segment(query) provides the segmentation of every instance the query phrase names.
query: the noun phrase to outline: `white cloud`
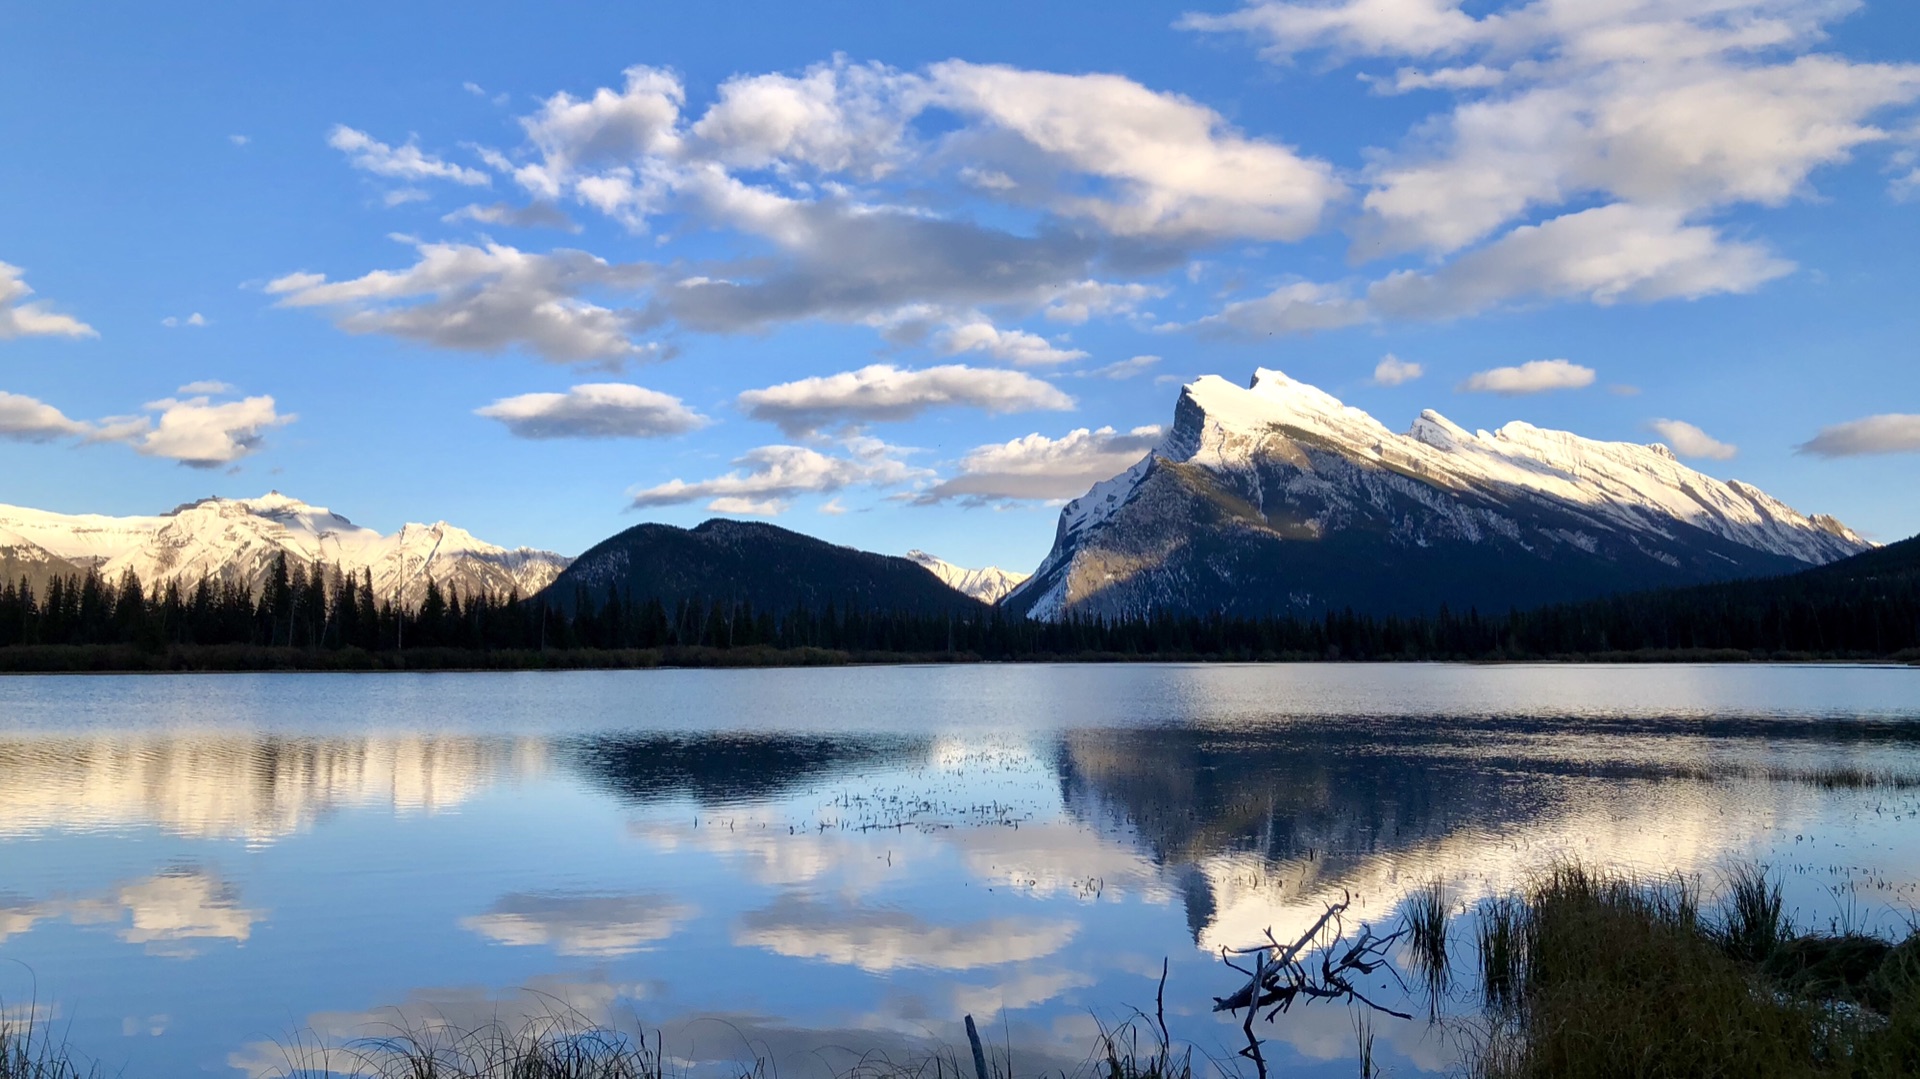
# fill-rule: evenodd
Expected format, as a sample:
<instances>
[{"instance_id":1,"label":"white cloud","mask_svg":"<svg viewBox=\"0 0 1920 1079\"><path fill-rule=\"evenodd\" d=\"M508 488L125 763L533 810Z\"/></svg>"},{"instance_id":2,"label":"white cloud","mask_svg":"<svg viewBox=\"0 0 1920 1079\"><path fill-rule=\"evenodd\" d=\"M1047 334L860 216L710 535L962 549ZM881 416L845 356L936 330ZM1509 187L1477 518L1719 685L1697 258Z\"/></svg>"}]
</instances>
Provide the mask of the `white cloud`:
<instances>
[{"instance_id":1,"label":"white cloud","mask_svg":"<svg viewBox=\"0 0 1920 1079\"><path fill-rule=\"evenodd\" d=\"M1246 238L1264 240L1297 240L1316 231L1328 206L1345 192L1328 163L1300 156L1290 146L1237 134L1215 111L1174 94L1156 92L1124 77L1102 74L1069 75L950 61L929 68L929 92L941 105L1017 137L1046 162L1114 183L1114 195L1087 195L1079 184L1047 195L1047 204L1058 212L1093 221L1116 235L1183 239ZM968 145L976 163L994 144L983 139Z\"/></svg>"},{"instance_id":2,"label":"white cloud","mask_svg":"<svg viewBox=\"0 0 1920 1079\"><path fill-rule=\"evenodd\" d=\"M179 399L169 398L147 403L142 409L151 414L103 419L89 437L95 442L124 442L142 455L171 459L193 468L212 468L232 463L258 450L268 430L294 422L296 415L278 413L272 396L255 396L219 403L204 395Z\"/></svg>"},{"instance_id":3,"label":"white cloud","mask_svg":"<svg viewBox=\"0 0 1920 1079\"><path fill-rule=\"evenodd\" d=\"M1798 447L1799 452L1828 458L1850 456L1920 452L1920 414L1881 414L1823 428L1814 438Z\"/></svg>"},{"instance_id":4,"label":"white cloud","mask_svg":"<svg viewBox=\"0 0 1920 1079\"><path fill-rule=\"evenodd\" d=\"M849 511L837 497L820 505L817 509L820 514L831 516L841 516Z\"/></svg>"},{"instance_id":5,"label":"white cloud","mask_svg":"<svg viewBox=\"0 0 1920 1079\"><path fill-rule=\"evenodd\" d=\"M1019 372L948 365L911 371L880 363L849 372L813 377L740 394L739 403L751 417L778 424L789 436L797 437L832 428L910 419L930 409L944 407L974 407L996 414L1041 410L1071 410L1074 400L1048 383Z\"/></svg>"},{"instance_id":6,"label":"white cloud","mask_svg":"<svg viewBox=\"0 0 1920 1079\"><path fill-rule=\"evenodd\" d=\"M786 511L794 497L805 494L830 494L853 486L888 487L925 478L931 473L898 460L896 448L871 438L848 439L846 456L832 456L804 446L774 445L753 449L734 461L735 471L709 480L690 482L679 480L629 492L634 508L649 508L708 500L707 508L714 512L771 516Z\"/></svg>"},{"instance_id":7,"label":"white cloud","mask_svg":"<svg viewBox=\"0 0 1920 1079\"><path fill-rule=\"evenodd\" d=\"M1389 95L1403 94L1423 90L1467 90L1491 88L1505 82L1508 74L1500 69L1479 64L1469 66L1441 68L1429 71L1408 67L1399 68L1391 79L1364 74L1360 76L1376 94Z\"/></svg>"},{"instance_id":8,"label":"white cloud","mask_svg":"<svg viewBox=\"0 0 1920 1079\"><path fill-rule=\"evenodd\" d=\"M666 160L677 152L682 138L679 128L680 109L686 94L675 74L642 65L625 70L625 86L618 91L602 87L584 100L563 92L549 97L535 114L520 121L530 141L540 154L540 161L512 169L515 181L538 196L550 200L568 195L637 229L668 190L672 172Z\"/></svg>"},{"instance_id":9,"label":"white cloud","mask_svg":"<svg viewBox=\"0 0 1920 1079\"><path fill-rule=\"evenodd\" d=\"M919 505L958 499L975 504L1003 500L1063 500L1083 494L1094 484L1127 470L1158 443L1163 433L1158 426L1142 426L1121 434L1111 427L1075 430L1057 440L1035 433L1003 443L979 446L961 459L959 474L928 489L913 500Z\"/></svg>"},{"instance_id":10,"label":"white cloud","mask_svg":"<svg viewBox=\"0 0 1920 1079\"><path fill-rule=\"evenodd\" d=\"M498 420L516 437L531 439L585 438L590 439L661 437L689 432L706 426L712 421L685 405L679 398L635 385L616 383L578 384L564 393L530 393L502 399L475 411L477 415Z\"/></svg>"},{"instance_id":11,"label":"white cloud","mask_svg":"<svg viewBox=\"0 0 1920 1079\"><path fill-rule=\"evenodd\" d=\"M57 409L31 397L0 391L0 439L27 442L46 442L65 437L86 434L90 429L87 424L70 419Z\"/></svg>"},{"instance_id":12,"label":"white cloud","mask_svg":"<svg viewBox=\"0 0 1920 1079\"><path fill-rule=\"evenodd\" d=\"M1161 361L1161 357L1154 355L1139 355L1098 368L1080 373L1083 377L1096 377L1117 380L1129 379L1146 373Z\"/></svg>"},{"instance_id":13,"label":"white cloud","mask_svg":"<svg viewBox=\"0 0 1920 1079\"><path fill-rule=\"evenodd\" d=\"M1744 293L1791 271L1793 266L1755 243L1728 241L1710 226L1684 224L1678 212L1615 203L1520 228L1431 272L1399 271L1371 285L1366 298L1374 314L1392 317L1442 319L1469 315L1511 302L1550 299L1584 299L1597 304L1698 298L1719 293Z\"/></svg>"},{"instance_id":14,"label":"white cloud","mask_svg":"<svg viewBox=\"0 0 1920 1079\"><path fill-rule=\"evenodd\" d=\"M235 387L228 383L216 380L197 380L178 387L175 392L184 395L217 395L233 393Z\"/></svg>"},{"instance_id":15,"label":"white cloud","mask_svg":"<svg viewBox=\"0 0 1920 1079\"><path fill-rule=\"evenodd\" d=\"M42 302L25 300L34 291L24 283L22 268L0 261L0 340L29 336L97 337L97 332L90 326L70 316L54 313Z\"/></svg>"},{"instance_id":16,"label":"white cloud","mask_svg":"<svg viewBox=\"0 0 1920 1079\"><path fill-rule=\"evenodd\" d=\"M953 355L969 352L978 352L1021 366L1051 366L1086 358L1089 353L1079 350L1059 348L1044 338L1026 331L999 329L983 318L976 318L950 327L935 336L935 346L942 354Z\"/></svg>"},{"instance_id":17,"label":"white cloud","mask_svg":"<svg viewBox=\"0 0 1920 1079\"><path fill-rule=\"evenodd\" d=\"M355 279L333 282L318 274L296 273L269 282L267 292L281 297L280 306L333 308L337 326L350 333L385 333L444 348L493 352L516 346L552 362L613 364L660 357L660 345L633 340L647 323L638 311L610 309L581 298L586 292L633 290L651 277L653 269L639 264L614 265L581 251L557 250L541 256L503 245L419 244L417 263L400 271L374 271Z\"/></svg>"},{"instance_id":18,"label":"white cloud","mask_svg":"<svg viewBox=\"0 0 1920 1079\"><path fill-rule=\"evenodd\" d=\"M184 318L173 316L167 316L160 321L162 325L169 328L188 327L200 328L210 325L210 321L197 311Z\"/></svg>"},{"instance_id":19,"label":"white cloud","mask_svg":"<svg viewBox=\"0 0 1920 1079\"><path fill-rule=\"evenodd\" d=\"M1656 419L1649 422L1648 427L1661 436L1662 440L1677 454L1684 457L1729 461L1737 455L1737 446L1714 439L1697 426L1683 421L1668 419Z\"/></svg>"},{"instance_id":20,"label":"white cloud","mask_svg":"<svg viewBox=\"0 0 1920 1079\"><path fill-rule=\"evenodd\" d=\"M1489 392L1504 395L1525 395L1559 390L1584 388L1593 384L1597 375L1593 369L1561 359L1531 361L1515 366L1496 368L1472 374L1459 388L1468 392Z\"/></svg>"},{"instance_id":21,"label":"white cloud","mask_svg":"<svg viewBox=\"0 0 1920 1079\"><path fill-rule=\"evenodd\" d=\"M247 145L251 141L248 136L241 134L231 134L226 137L230 143L237 147L242 147Z\"/></svg>"},{"instance_id":22,"label":"white cloud","mask_svg":"<svg viewBox=\"0 0 1920 1079\"><path fill-rule=\"evenodd\" d=\"M441 220L451 225L466 222L522 229L549 228L574 233L581 232L581 227L551 202L536 202L523 206L516 206L506 203L496 203L488 205L470 204L444 215Z\"/></svg>"},{"instance_id":23,"label":"white cloud","mask_svg":"<svg viewBox=\"0 0 1920 1079\"><path fill-rule=\"evenodd\" d=\"M1624 0L1600 5L1537 0L1469 16L1458 0L1341 0L1329 4L1269 0L1224 17L1189 16L1190 28L1248 32L1277 60L1319 49L1338 57L1469 58L1477 62L1433 71L1402 70L1390 86L1476 92L1498 85L1502 93L1471 96L1418 128L1407 149L1381 156L1370 168L1357 253L1375 255L1417 249L1456 251L1532 210L1594 197L1655 206L1689 215L1738 202L1773 206L1805 193L1813 170L1846 161L1859 146L1888 137L1870 121L1879 111L1920 98L1920 65L1860 63L1807 51L1822 39L1824 26L1859 6L1850 0Z\"/></svg>"},{"instance_id":24,"label":"white cloud","mask_svg":"<svg viewBox=\"0 0 1920 1079\"><path fill-rule=\"evenodd\" d=\"M847 172L869 177L886 174L904 155L905 127L920 104L914 91L920 81L877 64L857 65L838 58L832 63L815 65L797 77L777 73L735 77L719 86L718 99L690 130L707 154L729 166L753 169L803 164L823 172Z\"/></svg>"},{"instance_id":25,"label":"white cloud","mask_svg":"<svg viewBox=\"0 0 1920 1079\"><path fill-rule=\"evenodd\" d=\"M1285 285L1262 297L1230 303L1218 313L1199 319L1188 327L1205 334L1246 337L1305 333L1343 328L1365 321L1368 316L1367 303L1350 297L1341 288L1303 281Z\"/></svg>"},{"instance_id":26,"label":"white cloud","mask_svg":"<svg viewBox=\"0 0 1920 1079\"><path fill-rule=\"evenodd\" d=\"M1387 354L1375 367L1372 380L1377 386L1397 386L1420 378L1424 373L1424 367L1420 364L1401 360L1392 354Z\"/></svg>"},{"instance_id":27,"label":"white cloud","mask_svg":"<svg viewBox=\"0 0 1920 1079\"><path fill-rule=\"evenodd\" d=\"M1078 325L1086 322L1095 315L1132 313L1142 301L1166 295L1167 289L1161 286L1138 283L1083 281L1059 290L1048 299L1045 314L1049 320Z\"/></svg>"},{"instance_id":28,"label":"white cloud","mask_svg":"<svg viewBox=\"0 0 1920 1079\"><path fill-rule=\"evenodd\" d=\"M342 125L336 125L329 134L328 145L347 155L351 166L385 177L410 182L430 180L443 180L467 186L486 186L491 179L483 171L452 164L420 150L412 140L397 147L378 141L364 132Z\"/></svg>"},{"instance_id":29,"label":"white cloud","mask_svg":"<svg viewBox=\"0 0 1920 1079\"><path fill-rule=\"evenodd\" d=\"M561 894L516 893L500 898L487 913L460 919L462 927L508 946L548 946L561 956L614 957L632 954L655 942L669 938L680 925L696 913L691 907L654 895Z\"/></svg>"}]
</instances>

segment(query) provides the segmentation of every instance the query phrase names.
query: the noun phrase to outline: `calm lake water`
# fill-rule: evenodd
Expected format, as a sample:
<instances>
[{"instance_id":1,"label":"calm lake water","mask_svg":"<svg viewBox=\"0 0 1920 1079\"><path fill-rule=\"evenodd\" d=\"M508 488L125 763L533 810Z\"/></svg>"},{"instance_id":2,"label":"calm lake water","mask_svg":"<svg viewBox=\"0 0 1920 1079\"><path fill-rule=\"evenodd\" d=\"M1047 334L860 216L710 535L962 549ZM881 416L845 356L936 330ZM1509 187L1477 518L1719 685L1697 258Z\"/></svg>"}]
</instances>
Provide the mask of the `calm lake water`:
<instances>
[{"instance_id":1,"label":"calm lake water","mask_svg":"<svg viewBox=\"0 0 1920 1079\"><path fill-rule=\"evenodd\" d=\"M905 1053L962 1040L960 1017L971 1013L1025 1074L1081 1060L1100 1022L1152 1007L1164 958L1168 1025L1205 1055L1230 1056L1238 1029L1210 1013L1211 999L1240 987L1218 950L1300 930L1347 889L1357 915L1388 926L1409 889L1438 877L1461 906L1514 887L1557 855L1714 881L1730 860L1760 859L1782 876L1801 922L1889 924L1920 903L1920 670L1847 667L975 666L971 667L500 674L0 678L0 997L15 1019L30 1007L109 1071L129 1076L270 1075L285 1068L287 1043L342 1044L436 1017L463 1024L567 1009L596 1022L663 1030L668 1052L691 1074L768 1056L786 1077L846 1068L862 1052ZM1279 1074L1354 1075L1354 1022L1344 1007L1312 1005L1263 1030ZM1402 1075L1446 1071L1457 1046L1425 1021L1380 1020L1375 1056ZM1838 790L1808 780L1834 768L1889 775L1911 783Z\"/></svg>"}]
</instances>

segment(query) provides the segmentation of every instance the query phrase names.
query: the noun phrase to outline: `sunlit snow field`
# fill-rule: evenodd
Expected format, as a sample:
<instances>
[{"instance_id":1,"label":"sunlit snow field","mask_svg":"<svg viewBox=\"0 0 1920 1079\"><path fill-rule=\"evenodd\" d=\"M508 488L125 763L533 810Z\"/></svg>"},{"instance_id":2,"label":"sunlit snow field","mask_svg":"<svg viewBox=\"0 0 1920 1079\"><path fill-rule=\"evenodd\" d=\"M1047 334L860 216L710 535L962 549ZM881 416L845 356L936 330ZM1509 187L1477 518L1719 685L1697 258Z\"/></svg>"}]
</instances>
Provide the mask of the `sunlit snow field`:
<instances>
[{"instance_id":1,"label":"sunlit snow field","mask_svg":"<svg viewBox=\"0 0 1920 1079\"><path fill-rule=\"evenodd\" d=\"M1164 958L1169 1027L1204 1056L1230 1057L1238 1031L1208 1009L1239 985L1218 950L1299 929L1348 889L1356 916L1391 925L1408 890L1438 877L1459 906L1513 887L1559 855L1713 881L1729 860L1760 859L1781 875L1802 923L1894 924L1920 900L1920 670L1857 667L1029 666L510 674L0 678L0 999L16 1019L28 1007L111 1073L137 1076L275 1074L290 1043L340 1044L430 1017L473 1021L566 1009L600 1024L663 1030L669 1054L691 1072L767 1057L787 1076L844 1069L861 1052L910 1053L962 1040L961 1017L971 1013L1027 1074L1080 1061L1101 1022L1152 1006ZM1281 1074L1354 1075L1354 1024L1343 1007L1312 1005L1263 1030ZM1458 1048L1424 1020L1376 1022L1376 1058L1402 1074L1446 1071ZM1818 783L1834 773L1892 780L1864 788Z\"/></svg>"}]
</instances>

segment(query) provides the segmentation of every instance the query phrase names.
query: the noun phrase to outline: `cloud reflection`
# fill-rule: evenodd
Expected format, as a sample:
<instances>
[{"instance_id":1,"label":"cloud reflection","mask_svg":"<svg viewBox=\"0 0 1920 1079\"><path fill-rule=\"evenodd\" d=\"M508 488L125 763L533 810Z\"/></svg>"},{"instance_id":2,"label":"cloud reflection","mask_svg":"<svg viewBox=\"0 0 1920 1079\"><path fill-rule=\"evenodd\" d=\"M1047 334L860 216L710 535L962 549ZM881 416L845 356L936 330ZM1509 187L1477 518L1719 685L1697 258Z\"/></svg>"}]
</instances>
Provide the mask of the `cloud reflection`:
<instances>
[{"instance_id":1,"label":"cloud reflection","mask_svg":"<svg viewBox=\"0 0 1920 1079\"><path fill-rule=\"evenodd\" d=\"M902 909L827 904L788 892L768 907L742 915L733 937L735 945L760 947L784 956L822 960L877 973L914 967L959 971L1030 960L1051 954L1069 943L1080 927L1071 921L1022 917L1009 917L959 924L939 924Z\"/></svg>"}]
</instances>

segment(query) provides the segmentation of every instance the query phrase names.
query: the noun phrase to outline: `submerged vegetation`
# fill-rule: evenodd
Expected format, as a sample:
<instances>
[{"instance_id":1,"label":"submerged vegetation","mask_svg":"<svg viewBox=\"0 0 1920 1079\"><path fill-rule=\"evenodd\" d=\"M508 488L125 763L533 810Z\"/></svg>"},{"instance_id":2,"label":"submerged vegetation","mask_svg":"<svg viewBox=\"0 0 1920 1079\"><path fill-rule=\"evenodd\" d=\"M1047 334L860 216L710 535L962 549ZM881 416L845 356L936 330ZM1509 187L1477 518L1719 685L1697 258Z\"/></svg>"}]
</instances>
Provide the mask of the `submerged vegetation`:
<instances>
[{"instance_id":1,"label":"submerged vegetation","mask_svg":"<svg viewBox=\"0 0 1920 1079\"><path fill-rule=\"evenodd\" d=\"M0 583L0 670L385 669L798 665L861 662L1056 660L1501 660L1556 659L1727 661L1762 659L1920 659L1920 548L1909 541L1790 577L1631 595L1506 614L1441 610L1429 616L1376 618L1347 611L1257 618L1160 614L1116 620L1029 621L990 607L957 614L890 611L845 604L771 611L739 598L682 598L671 601L619 592L532 597L447 593L431 582L419 607L404 607L377 595L369 577L279 560L259 594L227 581L147 588L132 572L115 582L93 575L54 579L39 593L25 580Z\"/></svg>"}]
</instances>

